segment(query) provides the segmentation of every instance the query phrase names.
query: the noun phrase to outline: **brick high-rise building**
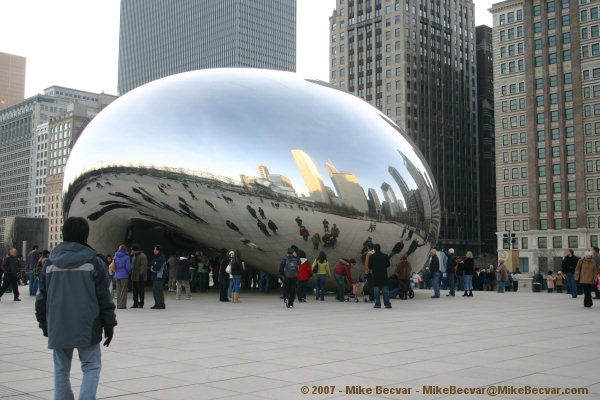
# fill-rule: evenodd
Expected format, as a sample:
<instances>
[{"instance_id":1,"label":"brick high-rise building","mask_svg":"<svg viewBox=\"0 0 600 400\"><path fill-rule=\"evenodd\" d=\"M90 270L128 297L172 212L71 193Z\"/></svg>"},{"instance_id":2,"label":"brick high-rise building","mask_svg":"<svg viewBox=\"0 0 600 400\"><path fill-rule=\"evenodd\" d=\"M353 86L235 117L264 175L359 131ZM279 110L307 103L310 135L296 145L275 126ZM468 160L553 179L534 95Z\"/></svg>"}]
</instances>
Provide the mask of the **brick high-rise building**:
<instances>
[{"instance_id":1,"label":"brick high-rise building","mask_svg":"<svg viewBox=\"0 0 600 400\"><path fill-rule=\"evenodd\" d=\"M25 86L26 63L26 59L27 58L11 54L0 52L0 109L10 106L24 100Z\"/></svg>"},{"instance_id":2,"label":"brick high-rise building","mask_svg":"<svg viewBox=\"0 0 600 400\"><path fill-rule=\"evenodd\" d=\"M516 235L515 247L520 250L520 270L558 270L567 248L573 248L580 256L582 251L598 244L600 217L600 69L599 5L596 1L560 0L508 0L494 5L491 10L494 16L493 28L496 148L497 210L498 215L497 230L499 248L508 249L509 243L502 236L509 231Z\"/></svg>"},{"instance_id":3,"label":"brick high-rise building","mask_svg":"<svg viewBox=\"0 0 600 400\"><path fill-rule=\"evenodd\" d=\"M330 82L339 88L357 95L381 110L401 127L413 140L428 162L439 189L441 210L440 247L447 249L452 246L459 255L471 250L478 254L481 247L480 230L477 122L477 95L474 3L470 0L397 1L381 0L336 0L336 8L330 18Z\"/></svg>"}]
</instances>

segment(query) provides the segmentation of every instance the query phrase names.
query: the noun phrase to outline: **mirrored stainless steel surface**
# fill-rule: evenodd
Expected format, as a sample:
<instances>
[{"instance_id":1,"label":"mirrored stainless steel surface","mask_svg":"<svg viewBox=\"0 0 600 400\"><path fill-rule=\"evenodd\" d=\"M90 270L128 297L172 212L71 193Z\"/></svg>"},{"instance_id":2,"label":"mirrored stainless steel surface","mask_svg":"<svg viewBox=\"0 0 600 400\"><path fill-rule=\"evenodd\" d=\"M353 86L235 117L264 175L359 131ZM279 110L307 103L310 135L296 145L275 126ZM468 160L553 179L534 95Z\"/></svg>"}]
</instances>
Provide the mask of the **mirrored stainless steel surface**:
<instances>
[{"instance_id":1,"label":"mirrored stainless steel surface","mask_svg":"<svg viewBox=\"0 0 600 400\"><path fill-rule=\"evenodd\" d=\"M239 249L248 264L274 273L287 248L293 244L304 250L311 261L321 249L326 252L333 268L340 257L358 259L355 276L365 272L361 258L364 242L370 237L388 254L397 242L404 240L403 254L416 245L409 257L415 271L424 265L429 249L437 242L440 214L438 192L430 170L410 139L386 116L364 101L321 82L305 80L291 73L248 69L215 69L190 72L161 79L133 90L112 103L87 126L71 152L65 171L64 204L66 216L85 216L91 225L90 244L101 252L113 252L119 244L138 242L147 249L160 241L167 249L201 247ZM313 247L312 236L319 234L318 251ZM401 255L395 255L391 261L394 266Z\"/></svg>"}]
</instances>

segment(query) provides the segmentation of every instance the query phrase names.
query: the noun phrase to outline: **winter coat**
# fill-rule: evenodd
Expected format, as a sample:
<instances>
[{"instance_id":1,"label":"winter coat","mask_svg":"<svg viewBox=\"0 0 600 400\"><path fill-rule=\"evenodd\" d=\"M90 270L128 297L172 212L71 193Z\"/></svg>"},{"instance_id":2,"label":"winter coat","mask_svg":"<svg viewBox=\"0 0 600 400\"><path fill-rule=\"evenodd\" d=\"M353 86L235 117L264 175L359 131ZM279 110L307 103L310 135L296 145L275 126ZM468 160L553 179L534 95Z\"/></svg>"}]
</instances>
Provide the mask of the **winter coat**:
<instances>
[{"instance_id":1,"label":"winter coat","mask_svg":"<svg viewBox=\"0 0 600 400\"><path fill-rule=\"evenodd\" d=\"M305 262L299 265L299 274L297 278L298 281L305 281L309 279L312 275L312 268L311 264L307 261L305 261Z\"/></svg>"},{"instance_id":2,"label":"winter coat","mask_svg":"<svg viewBox=\"0 0 600 400\"><path fill-rule=\"evenodd\" d=\"M192 268L195 266L188 259L184 258L179 260L178 261L176 265L175 276L176 281L177 280L186 281L190 281L191 275L190 268Z\"/></svg>"},{"instance_id":3,"label":"winter coat","mask_svg":"<svg viewBox=\"0 0 600 400\"><path fill-rule=\"evenodd\" d=\"M463 263L463 274L466 275L473 275L474 271L474 262L473 258L466 258Z\"/></svg>"},{"instance_id":4,"label":"winter coat","mask_svg":"<svg viewBox=\"0 0 600 400\"><path fill-rule=\"evenodd\" d=\"M210 271L210 261L208 257L204 255L201 256L196 259L196 264L198 268L198 271L204 273L209 273Z\"/></svg>"},{"instance_id":5,"label":"winter coat","mask_svg":"<svg viewBox=\"0 0 600 400\"><path fill-rule=\"evenodd\" d=\"M449 274L454 274L456 273L456 269L457 259L455 255L451 254L452 255L448 255L446 265L446 273Z\"/></svg>"},{"instance_id":6,"label":"winter coat","mask_svg":"<svg viewBox=\"0 0 600 400\"><path fill-rule=\"evenodd\" d=\"M101 341L103 327L112 327L116 325L115 306L109 291L109 285L106 265L93 249L83 244L71 242L63 242L54 248L41 272L39 282L39 290L36 298L35 307L36 317L40 327L48 331L48 349L67 349L87 347L97 344Z\"/></svg>"},{"instance_id":7,"label":"winter coat","mask_svg":"<svg viewBox=\"0 0 600 400\"><path fill-rule=\"evenodd\" d=\"M562 274L558 274L555 279L556 286L563 286L564 280L564 278Z\"/></svg>"},{"instance_id":8,"label":"winter coat","mask_svg":"<svg viewBox=\"0 0 600 400\"><path fill-rule=\"evenodd\" d=\"M372 270L369 266L369 261L372 254L374 254L374 250L370 250L372 251L368 251L365 256L365 274L367 275L372 274L373 271Z\"/></svg>"},{"instance_id":9,"label":"winter coat","mask_svg":"<svg viewBox=\"0 0 600 400\"><path fill-rule=\"evenodd\" d=\"M131 273L131 261L128 252L125 250L118 250L114 258L114 262L116 266L115 279L127 279Z\"/></svg>"},{"instance_id":10,"label":"winter coat","mask_svg":"<svg viewBox=\"0 0 600 400\"><path fill-rule=\"evenodd\" d=\"M411 278L412 267L411 266L410 262L407 260L402 260L396 265L395 272L398 276L398 279L403 280L407 280Z\"/></svg>"},{"instance_id":11,"label":"winter coat","mask_svg":"<svg viewBox=\"0 0 600 400\"><path fill-rule=\"evenodd\" d=\"M597 270L596 265L593 259L580 259L576 267L575 274L575 280L582 284L591 284L595 283L597 276Z\"/></svg>"},{"instance_id":12,"label":"winter coat","mask_svg":"<svg viewBox=\"0 0 600 400\"><path fill-rule=\"evenodd\" d=\"M152 275L151 276L152 281L166 281L167 277L167 263L165 257L162 253L158 253L160 254L156 255L151 268Z\"/></svg>"},{"instance_id":13,"label":"winter coat","mask_svg":"<svg viewBox=\"0 0 600 400\"><path fill-rule=\"evenodd\" d=\"M131 278L132 282L136 282L140 281L145 282L147 279L148 260L146 255L142 251L133 256L131 270L132 268Z\"/></svg>"},{"instance_id":14,"label":"winter coat","mask_svg":"<svg viewBox=\"0 0 600 400\"><path fill-rule=\"evenodd\" d=\"M373 270L373 282L374 286L388 286L388 281L387 268L390 266L389 257L381 252L376 252L370 256L369 261L369 268Z\"/></svg>"},{"instance_id":15,"label":"winter coat","mask_svg":"<svg viewBox=\"0 0 600 400\"><path fill-rule=\"evenodd\" d=\"M20 264L18 258L11 256L9 256L4 259L2 267L3 267L5 273L8 275L16 276L19 272L20 267L19 266Z\"/></svg>"},{"instance_id":16,"label":"winter coat","mask_svg":"<svg viewBox=\"0 0 600 400\"><path fill-rule=\"evenodd\" d=\"M429 269L432 275L440 272L440 267L439 260L437 256L438 255L435 255L431 257L431 258L429 266Z\"/></svg>"},{"instance_id":17,"label":"winter coat","mask_svg":"<svg viewBox=\"0 0 600 400\"><path fill-rule=\"evenodd\" d=\"M574 273L578 263L579 259L579 258L573 255L572 257L567 256L563 259L561 267L563 273Z\"/></svg>"},{"instance_id":18,"label":"winter coat","mask_svg":"<svg viewBox=\"0 0 600 400\"><path fill-rule=\"evenodd\" d=\"M350 269L351 269L350 265L342 262L340 262L334 269L334 274L345 276L352 285L353 281L351 277Z\"/></svg>"},{"instance_id":19,"label":"winter coat","mask_svg":"<svg viewBox=\"0 0 600 400\"><path fill-rule=\"evenodd\" d=\"M230 274L226 273L226 269L229 264L229 258L225 255L221 255L219 259L219 264L220 268L219 269L218 280L221 287L227 287L229 284L229 275Z\"/></svg>"},{"instance_id":20,"label":"winter coat","mask_svg":"<svg viewBox=\"0 0 600 400\"><path fill-rule=\"evenodd\" d=\"M315 265L317 268L317 272L316 270L315 274L325 274L331 278L331 274L329 264L327 260L326 260L322 263L317 260L315 260L312 265L314 269Z\"/></svg>"},{"instance_id":21,"label":"winter coat","mask_svg":"<svg viewBox=\"0 0 600 400\"><path fill-rule=\"evenodd\" d=\"M553 289L554 287L555 280L556 278L554 276L550 275L546 275L547 287L549 289Z\"/></svg>"},{"instance_id":22,"label":"winter coat","mask_svg":"<svg viewBox=\"0 0 600 400\"><path fill-rule=\"evenodd\" d=\"M240 260L239 262L232 262L231 265L231 275L233 276L242 275L244 271L244 268L243 261Z\"/></svg>"},{"instance_id":23,"label":"winter coat","mask_svg":"<svg viewBox=\"0 0 600 400\"><path fill-rule=\"evenodd\" d=\"M506 265L504 264L500 265L499 265L496 271L496 275L497 281L501 281L504 282L508 281L508 277Z\"/></svg>"}]
</instances>

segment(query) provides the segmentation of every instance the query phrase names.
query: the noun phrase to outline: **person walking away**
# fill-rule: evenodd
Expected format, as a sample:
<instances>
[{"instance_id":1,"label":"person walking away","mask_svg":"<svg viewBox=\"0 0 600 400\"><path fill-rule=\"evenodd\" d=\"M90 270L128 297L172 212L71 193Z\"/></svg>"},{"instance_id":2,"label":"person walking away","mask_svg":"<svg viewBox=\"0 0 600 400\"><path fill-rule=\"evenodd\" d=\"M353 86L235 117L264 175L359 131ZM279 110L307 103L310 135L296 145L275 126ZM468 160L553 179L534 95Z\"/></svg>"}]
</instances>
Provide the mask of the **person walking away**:
<instances>
[{"instance_id":1,"label":"person walking away","mask_svg":"<svg viewBox=\"0 0 600 400\"><path fill-rule=\"evenodd\" d=\"M176 254L173 254L168 258L167 262L168 266L168 291L171 292L175 292L176 290L176 267L179 260L179 259Z\"/></svg>"},{"instance_id":2,"label":"person walking away","mask_svg":"<svg viewBox=\"0 0 600 400\"><path fill-rule=\"evenodd\" d=\"M353 282L351 275L351 268L355 265L356 261L353 259L348 260L340 259L333 272L334 277L338 284L336 292L336 299L341 302L346 301L345 296L345 282L344 278L348 279L351 286Z\"/></svg>"},{"instance_id":3,"label":"person walking away","mask_svg":"<svg viewBox=\"0 0 600 400\"><path fill-rule=\"evenodd\" d=\"M431 250L430 255L429 269L430 269L432 276L432 280L434 292L433 298L440 298L440 281L441 279L440 264L439 260L436 254L436 250Z\"/></svg>"},{"instance_id":4,"label":"person walking away","mask_svg":"<svg viewBox=\"0 0 600 400\"><path fill-rule=\"evenodd\" d=\"M574 279L581 284L584 294L584 307L588 308L592 307L593 303L591 293L597 281L597 270L596 265L593 259L593 253L590 251L586 251L584 258L579 260L574 273Z\"/></svg>"},{"instance_id":5,"label":"person walking away","mask_svg":"<svg viewBox=\"0 0 600 400\"><path fill-rule=\"evenodd\" d=\"M505 285L508 280L507 268L503 259L501 259L500 258L498 267L496 272L496 276L498 287L498 293L504 293L504 291Z\"/></svg>"},{"instance_id":6,"label":"person walking away","mask_svg":"<svg viewBox=\"0 0 600 400\"><path fill-rule=\"evenodd\" d=\"M220 252L219 265L218 282L220 286L220 293L219 300L222 302L227 302L229 301L227 292L229 287L229 274L226 270L230 262L227 252L227 250L223 248Z\"/></svg>"},{"instance_id":7,"label":"person walking away","mask_svg":"<svg viewBox=\"0 0 600 400\"><path fill-rule=\"evenodd\" d=\"M297 280L298 296L298 300L301 302L306 302L307 286L307 282L312 276L312 269L311 265L306 258L300 258L299 272Z\"/></svg>"},{"instance_id":8,"label":"person walking away","mask_svg":"<svg viewBox=\"0 0 600 400\"><path fill-rule=\"evenodd\" d=\"M284 290L284 300L287 308L294 308L293 304L296 294L297 279L299 274L299 268L300 260L293 248L288 248L286 257L282 261L280 264L280 272L283 280Z\"/></svg>"},{"instance_id":9,"label":"person walking away","mask_svg":"<svg viewBox=\"0 0 600 400\"><path fill-rule=\"evenodd\" d=\"M558 271L555 280L556 292L558 293L562 293L562 289L564 284L564 278L561 271Z\"/></svg>"},{"instance_id":10,"label":"person walking away","mask_svg":"<svg viewBox=\"0 0 600 400\"><path fill-rule=\"evenodd\" d=\"M472 298L474 289L473 285L474 263L473 253L469 250L466 254L466 257L463 263L463 272L464 288L464 292L463 297L467 296Z\"/></svg>"},{"instance_id":11,"label":"person walking away","mask_svg":"<svg viewBox=\"0 0 600 400\"><path fill-rule=\"evenodd\" d=\"M195 267L190 259L184 255L182 255L179 260L176 266L175 277L176 275L176 300L180 300L182 290L184 290L187 296L187 300L191 300L191 284L190 286L191 270Z\"/></svg>"},{"instance_id":12,"label":"person walking away","mask_svg":"<svg viewBox=\"0 0 600 400\"><path fill-rule=\"evenodd\" d=\"M555 284L555 278L552 271L548 271L546 276L547 286L548 293L553 293L554 288Z\"/></svg>"},{"instance_id":13,"label":"person walking away","mask_svg":"<svg viewBox=\"0 0 600 400\"><path fill-rule=\"evenodd\" d=\"M240 303L239 296L242 277L245 269L245 265L241 258L239 250L235 250L230 252L231 258L231 272L233 284L232 291L232 303Z\"/></svg>"},{"instance_id":14,"label":"person walking away","mask_svg":"<svg viewBox=\"0 0 600 400\"><path fill-rule=\"evenodd\" d=\"M11 285L12 287L14 301L21 301L19 297L18 281L19 265L19 261L17 257L17 250L13 248L9 252L8 257L4 258L2 266L4 270L4 274L2 284L0 288L0 301L2 296L7 290Z\"/></svg>"},{"instance_id":15,"label":"person walking away","mask_svg":"<svg viewBox=\"0 0 600 400\"><path fill-rule=\"evenodd\" d=\"M330 267L325 252L321 251L317 259L312 264L313 269L312 270L315 275L316 296L316 300L324 301L325 289L325 284L327 277L331 277Z\"/></svg>"},{"instance_id":16,"label":"person walking away","mask_svg":"<svg viewBox=\"0 0 600 400\"><path fill-rule=\"evenodd\" d=\"M381 308L381 291L383 296L384 305L386 309L392 308L389 297L389 287L387 270L390 265L389 257L381 252L381 248L379 244L374 244L374 254L371 255L369 259L369 267L373 272L374 291L375 303L374 308Z\"/></svg>"},{"instance_id":17,"label":"person walking away","mask_svg":"<svg viewBox=\"0 0 600 400\"><path fill-rule=\"evenodd\" d=\"M202 293L207 292L209 287L210 259L203 253L202 249L196 253L196 262L198 269L199 291Z\"/></svg>"},{"instance_id":18,"label":"person walking away","mask_svg":"<svg viewBox=\"0 0 600 400\"><path fill-rule=\"evenodd\" d=\"M446 271L446 275L448 283L449 289L449 293L445 296L455 296L455 276L457 260L456 256L454 254L454 249L450 248L447 254Z\"/></svg>"},{"instance_id":19,"label":"person walking away","mask_svg":"<svg viewBox=\"0 0 600 400\"><path fill-rule=\"evenodd\" d=\"M412 267L409 261L408 262L408 258L405 254L401 256L401 260L397 264L395 269L395 273L398 279L399 299L404 300L408 299L408 293L410 289L410 283ZM418 274L415 274L418 280ZM415 286L416 288L416 281Z\"/></svg>"},{"instance_id":20,"label":"person walking away","mask_svg":"<svg viewBox=\"0 0 600 400\"><path fill-rule=\"evenodd\" d=\"M143 308L144 305L145 285L147 278L148 260L146 255L142 251L139 244L133 244L131 248L132 257L131 268L131 274L133 297L133 304L131 308Z\"/></svg>"},{"instance_id":21,"label":"person walking away","mask_svg":"<svg viewBox=\"0 0 600 400\"><path fill-rule=\"evenodd\" d=\"M574 255L574 251L572 249L568 249L566 255L561 264L561 269L565 275L567 286L568 293L571 293L572 298L576 298L578 294L578 290L577 285L574 278L574 273L578 263L579 258Z\"/></svg>"},{"instance_id":22,"label":"person walking away","mask_svg":"<svg viewBox=\"0 0 600 400\"><path fill-rule=\"evenodd\" d=\"M38 287L37 282L37 278L35 275L35 269L41 256L38 245L34 245L31 252L27 256L26 260L28 268L29 276L29 296L36 296Z\"/></svg>"},{"instance_id":23,"label":"person walking away","mask_svg":"<svg viewBox=\"0 0 600 400\"><path fill-rule=\"evenodd\" d=\"M127 248L125 245L120 245L119 248L114 257L114 263L116 267L115 273L117 297L117 309L125 309L127 302L127 290L128 280L131 273L131 262Z\"/></svg>"},{"instance_id":24,"label":"person walking away","mask_svg":"<svg viewBox=\"0 0 600 400\"><path fill-rule=\"evenodd\" d=\"M114 328L117 324L114 304L109 292L107 268L102 259L86 242L89 234L89 226L86 220L80 217L69 217L62 227L63 242L57 245L52 251L40 274L39 289L35 303L36 318L44 336L48 337L48 348L53 350L54 370L54 399L74 399L70 382L70 373L73 350L77 349L83 373L79 393L79 399L95 399L101 368L101 355L100 344L103 330L105 339L104 346L108 347L112 341Z\"/></svg>"},{"instance_id":25,"label":"person walking away","mask_svg":"<svg viewBox=\"0 0 600 400\"><path fill-rule=\"evenodd\" d=\"M164 301L164 283L167 278L167 263L161 247L160 245L156 245L153 252L155 257L151 269L151 276L153 287L153 295L155 303L151 308L154 309L165 309L166 307Z\"/></svg>"}]
</instances>

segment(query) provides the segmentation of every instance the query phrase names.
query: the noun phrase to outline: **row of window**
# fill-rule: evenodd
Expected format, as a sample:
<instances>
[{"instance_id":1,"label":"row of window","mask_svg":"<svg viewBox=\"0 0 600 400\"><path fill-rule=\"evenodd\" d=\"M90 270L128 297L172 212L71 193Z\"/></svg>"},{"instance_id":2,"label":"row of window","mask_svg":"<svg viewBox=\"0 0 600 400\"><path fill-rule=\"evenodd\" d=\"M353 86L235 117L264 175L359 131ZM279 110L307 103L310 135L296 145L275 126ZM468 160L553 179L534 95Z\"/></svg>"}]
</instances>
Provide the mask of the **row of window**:
<instances>
[{"instance_id":1,"label":"row of window","mask_svg":"<svg viewBox=\"0 0 600 400\"><path fill-rule=\"evenodd\" d=\"M565 90L564 93L564 101L567 102L572 102L573 100L573 91L571 90ZM549 96L550 104L558 104L558 93L550 93ZM537 96L536 97L536 106L539 107L543 107L544 105L544 95L539 95Z\"/></svg>"},{"instance_id":2,"label":"row of window","mask_svg":"<svg viewBox=\"0 0 600 400\"><path fill-rule=\"evenodd\" d=\"M517 9L519 10L507 12L506 14L501 14L499 15L499 19L500 25L503 25L507 23L512 23L516 21L522 21L523 17L523 10L521 9Z\"/></svg>"},{"instance_id":3,"label":"row of window","mask_svg":"<svg viewBox=\"0 0 600 400\"><path fill-rule=\"evenodd\" d=\"M556 6L555 1L548 1L546 4L546 12L548 13L552 13L556 11ZM533 9L533 12L534 16L541 16L542 9L542 5L535 5ZM570 0L561 0L557 2L560 3L562 9L567 9L569 8Z\"/></svg>"},{"instance_id":4,"label":"row of window","mask_svg":"<svg viewBox=\"0 0 600 400\"><path fill-rule=\"evenodd\" d=\"M515 28L510 28L505 30L501 30L499 34L500 40L500 41L504 41L514 39L515 37L519 38L523 37L523 26L519 26Z\"/></svg>"},{"instance_id":5,"label":"row of window","mask_svg":"<svg viewBox=\"0 0 600 400\"><path fill-rule=\"evenodd\" d=\"M513 162L518 162L519 160L519 152L520 154L520 161L526 161L527 159L526 149L521 149L520 151L516 150L510 152L503 152L503 161L504 163ZM509 156L510 153L510 158Z\"/></svg>"},{"instance_id":6,"label":"row of window","mask_svg":"<svg viewBox=\"0 0 600 400\"><path fill-rule=\"evenodd\" d=\"M559 158L560 156L560 150L561 146L552 146L551 149L551 154L552 158ZM567 144L566 147L566 155L569 156L574 156L575 154L575 145L573 144ZM538 159L545 159L547 155L545 146L544 148L539 148L537 149L538 153Z\"/></svg>"},{"instance_id":7,"label":"row of window","mask_svg":"<svg viewBox=\"0 0 600 400\"><path fill-rule=\"evenodd\" d=\"M553 176L557 176L561 175L561 165L559 164L552 164L551 169L552 167L552 174ZM547 166L543 165L539 165L541 166L538 166L538 176L541 177L546 177L547 175ZM575 174L576 167L574 162L571 163L567 163L567 174Z\"/></svg>"},{"instance_id":8,"label":"row of window","mask_svg":"<svg viewBox=\"0 0 600 400\"><path fill-rule=\"evenodd\" d=\"M519 55L524 53L524 46L523 42L519 42L519 43L501 47L500 50L500 54L501 58L503 58L507 56L514 56L518 54L520 54Z\"/></svg>"},{"instance_id":9,"label":"row of window","mask_svg":"<svg viewBox=\"0 0 600 400\"><path fill-rule=\"evenodd\" d=\"M548 65L555 65L557 62L557 53L549 53L548 56ZM562 51L562 61L571 61L571 51L572 50L568 49ZM543 60L543 56L535 56L534 61L535 68L536 67L541 67L544 65ZM589 57L589 54L588 56L585 57Z\"/></svg>"},{"instance_id":10,"label":"row of window","mask_svg":"<svg viewBox=\"0 0 600 400\"><path fill-rule=\"evenodd\" d=\"M515 179L526 179L527 177L527 167L521 167L520 170L520 174L519 172L519 168L505 169L504 170L504 180Z\"/></svg>"},{"instance_id":11,"label":"row of window","mask_svg":"<svg viewBox=\"0 0 600 400\"><path fill-rule=\"evenodd\" d=\"M591 56L596 56L600 54L600 43L594 43L590 45L586 45L582 46L582 58L587 58Z\"/></svg>"},{"instance_id":12,"label":"row of window","mask_svg":"<svg viewBox=\"0 0 600 400\"><path fill-rule=\"evenodd\" d=\"M548 31L555 30L556 28L556 18L548 18L547 23L547 27ZM570 16L571 15L567 14L566 15L562 15L561 19L562 25L563 27L570 26ZM542 31L542 22L534 22L533 27L534 33L541 33Z\"/></svg>"},{"instance_id":13,"label":"row of window","mask_svg":"<svg viewBox=\"0 0 600 400\"><path fill-rule=\"evenodd\" d=\"M584 39L599 37L600 35L599 29L599 25L593 25L589 27L585 27L581 29L581 34L582 40L586 40Z\"/></svg>"},{"instance_id":14,"label":"row of window","mask_svg":"<svg viewBox=\"0 0 600 400\"><path fill-rule=\"evenodd\" d=\"M599 15L599 11L598 7L591 7L593 8L583 10L582 9L580 13L581 17L581 22L585 22L589 20L587 19L593 20L598 19Z\"/></svg>"},{"instance_id":15,"label":"row of window","mask_svg":"<svg viewBox=\"0 0 600 400\"><path fill-rule=\"evenodd\" d=\"M563 248L563 236L553 236L552 239L552 248L559 249ZM567 242L568 248L572 249L574 248L578 248L578 236L568 236ZM537 237L538 245L538 249L544 249L548 248L548 237ZM524 246L523 249L527 249ZM525 237L521 239L526 239Z\"/></svg>"},{"instance_id":16,"label":"row of window","mask_svg":"<svg viewBox=\"0 0 600 400\"><path fill-rule=\"evenodd\" d=\"M526 132L522 132L520 133L516 133L510 134L510 144L513 145L520 144L518 143L524 144L527 142L526 137ZM503 146L508 146L509 144L509 135L503 135L502 138L502 142Z\"/></svg>"},{"instance_id":17,"label":"row of window","mask_svg":"<svg viewBox=\"0 0 600 400\"><path fill-rule=\"evenodd\" d=\"M505 206L505 214L509 215L510 214L520 214L521 212L525 214L529 212L528 207L528 202L517 202L515 203L507 203L503 206Z\"/></svg>"},{"instance_id":18,"label":"row of window","mask_svg":"<svg viewBox=\"0 0 600 400\"><path fill-rule=\"evenodd\" d=\"M555 212L562 212L563 208L562 200L554 200L551 204ZM546 201L539 201L539 212L542 213L547 213L548 211L548 202ZM569 199L568 202L568 210L571 211L576 211L577 209L576 204L576 200L574 199Z\"/></svg>"},{"instance_id":19,"label":"row of window","mask_svg":"<svg viewBox=\"0 0 600 400\"><path fill-rule=\"evenodd\" d=\"M527 190L528 192L527 184L523 184L523 185L504 186L504 197L511 197L512 193L512 197L527 196Z\"/></svg>"},{"instance_id":20,"label":"row of window","mask_svg":"<svg viewBox=\"0 0 600 400\"><path fill-rule=\"evenodd\" d=\"M564 110L564 118L567 120L573 120L574 116L574 113L572 108L568 108ZM536 117L537 125L541 125L545 123L546 117L545 113L541 112L543 113L537 113ZM550 122L558 122L559 120L559 111L557 110L553 110L551 111L550 112ZM585 111L585 106L584 109Z\"/></svg>"}]
</instances>

